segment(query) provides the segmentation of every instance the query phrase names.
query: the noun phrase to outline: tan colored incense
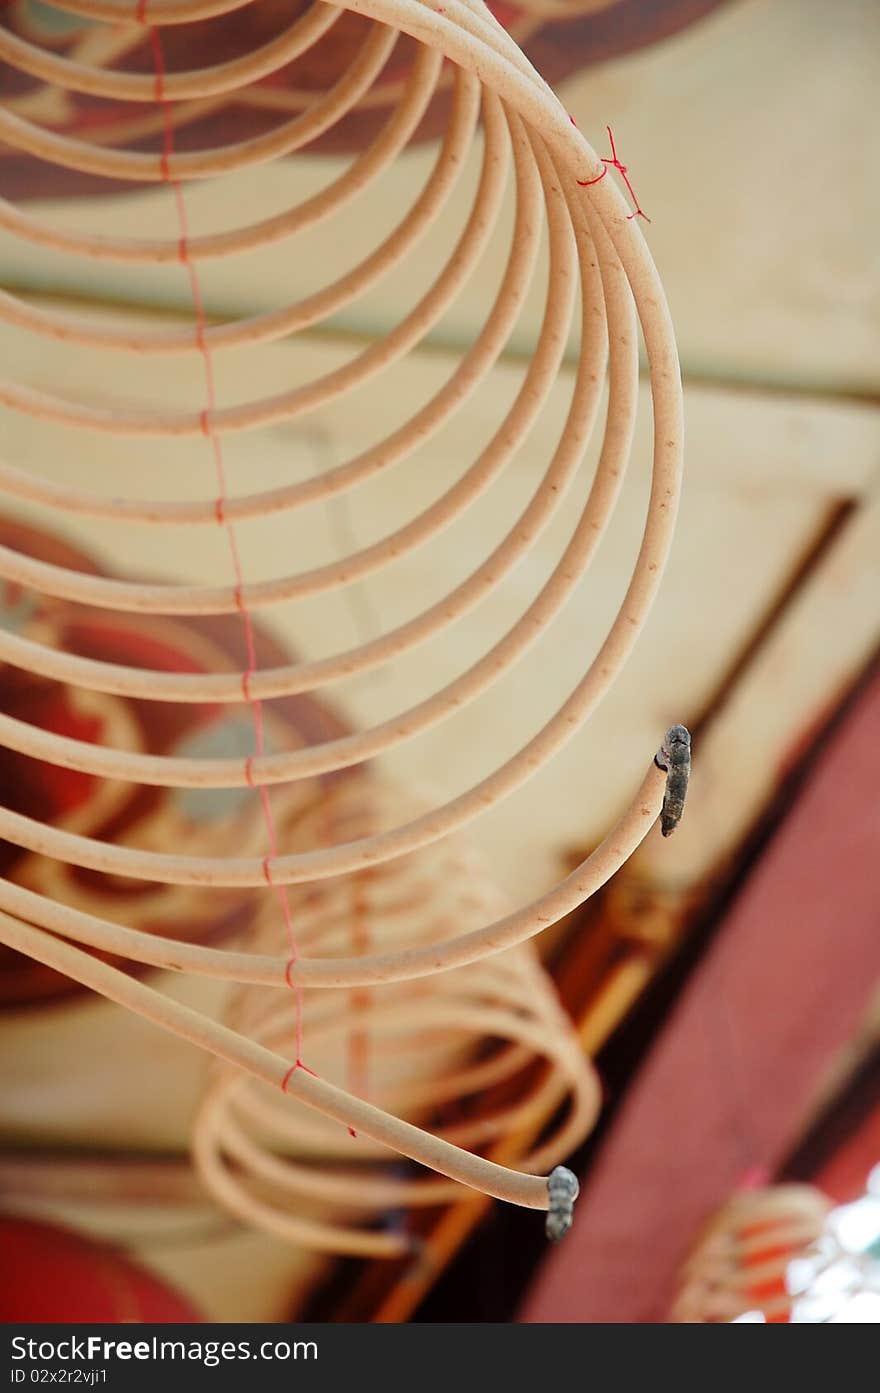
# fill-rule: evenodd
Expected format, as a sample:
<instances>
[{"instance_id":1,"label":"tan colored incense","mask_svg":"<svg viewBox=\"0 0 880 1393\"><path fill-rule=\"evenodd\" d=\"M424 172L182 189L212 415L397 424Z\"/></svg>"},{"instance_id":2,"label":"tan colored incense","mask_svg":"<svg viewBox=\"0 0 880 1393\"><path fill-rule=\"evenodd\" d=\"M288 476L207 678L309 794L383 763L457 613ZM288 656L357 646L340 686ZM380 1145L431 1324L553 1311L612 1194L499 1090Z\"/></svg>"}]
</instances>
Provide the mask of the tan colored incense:
<instances>
[{"instance_id":1,"label":"tan colored incense","mask_svg":"<svg viewBox=\"0 0 880 1393\"><path fill-rule=\"evenodd\" d=\"M830 1201L812 1186L791 1184L744 1192L734 1197L706 1226L682 1270L679 1290L670 1318L676 1323L727 1323L751 1312L759 1312L767 1322L787 1322L790 1316L793 1301L785 1279L790 1262L817 1241L831 1207Z\"/></svg>"},{"instance_id":2,"label":"tan colored incense","mask_svg":"<svg viewBox=\"0 0 880 1393\"><path fill-rule=\"evenodd\" d=\"M591 1129L601 1100L597 1080L530 944L522 945L463 969L355 993L329 990L308 1001L308 1057L322 1077L345 1077L390 1111L415 1122L431 1117L439 1107L465 1114L446 1123L441 1135L458 1146L479 1150L544 1123L567 1102L564 1119L536 1149L521 1148L514 1158L524 1170L546 1171L570 1154ZM454 1200L460 1191L451 1181L391 1174L387 1149L348 1133L233 1068L218 1071L195 1119L193 1153L199 1175L219 1203L244 1220L297 1243L339 1253L393 1257L407 1251L411 1241L402 1224L376 1231L375 1217ZM344 952L356 936L387 950L420 943L434 945L497 912L504 901L479 858L455 839L358 874L338 877L297 892L292 903L300 949ZM343 786L296 829L299 841L359 829L412 807L412 800L386 784L367 779ZM243 1034L288 1056L296 1049L295 1028L288 998L253 986L242 990L227 1018ZM268 916L257 935L271 941L278 935L274 916ZM492 1089L504 1089L504 1103L485 1104Z\"/></svg>"},{"instance_id":3,"label":"tan colored incense","mask_svg":"<svg viewBox=\"0 0 880 1393\"><path fill-rule=\"evenodd\" d=\"M412 853L432 855L454 834L523 785L565 747L609 691L638 638L660 583L675 524L682 448L681 393L674 337L662 289L639 226L607 168L504 30L478 0L434 6L414 0L362 0L312 7L283 34L243 57L205 69L164 71L162 29L243 8L243 0L65 0L57 8L113 25L137 21L149 28L157 72L148 75L74 62L3 33L0 58L44 80L120 103L156 102L159 124L130 126L130 139L162 131L160 154L124 148L116 134L86 141L36 125L22 109L0 108L0 140L26 155L90 175L172 188L181 214L179 237L126 237L62 229L47 214L0 203L0 227L55 252L111 262L184 264L193 289L193 323L182 328L88 319L8 293L0 296L0 317L26 332L129 356L193 354L205 363L206 397L186 409L136 407L4 381L0 403L73 430L132 436L205 438L214 450L219 485L212 495L185 501L98 493L2 462L0 487L55 514L153 525L163 546L196 527L227 529L236 575L228 585L164 583L84 574L0 547L0 577L47 595L123 613L198 615L240 613L251 645L251 613L288 600L347 588L419 547L464 513L506 468L530 433L558 376L572 318L580 329L580 348L565 417L546 471L503 541L465 580L401 625L331 656L238 673L161 672L102 662L0 630L0 660L77 688L152 701L250 703L255 722L255 753L246 759L169 757L83 742L2 714L0 740L21 754L103 779L180 789L255 788L269 809L267 789L325 772L348 770L402 746L487 691L529 651L582 581L612 514L630 454L637 406L639 328L647 356L653 412L653 473L643 538L619 612L568 696L539 732L495 770L456 797L376 830L300 850L277 841L267 812L268 855L212 856L120 846L0 808L0 837L73 866L154 883L208 887L276 887L290 928L299 892L286 890L393 865ZM667 777L645 750L646 777L616 827L571 875L526 906L461 923L439 941L380 944L356 951L231 951L142 933L50 901L19 885L0 883L0 939L116 1001L364 1138L491 1195L542 1210L549 1204L545 1177L500 1166L314 1075L260 1017L254 1038L181 1005L93 956L90 948L161 968L219 977L251 987L364 989L426 980L432 1009L471 1034L497 1034L516 1047L547 1052L552 1068L574 1070L574 1056L540 992L514 1009L528 957L498 958L578 906L621 866L658 818ZM542 324L519 391L490 438L444 495L380 541L317 567L251 583L240 572L234 527L335 497L406 460L484 385L510 338L533 278L542 241L550 259ZM433 639L502 585L565 499L599 418L606 378L608 398L597 472L554 571L508 632L467 670L419 702L368 728L294 751L267 752L262 741L262 702L369 672ZM320 475L255 494L226 491L222 447L227 434L300 419L372 382L426 340L490 246L505 263L499 290L480 330L439 391L372 446ZM436 87L444 61L453 70L453 106L429 177L394 230L354 267L298 302L229 322L207 323L197 278L200 263L281 242L353 202L407 148ZM482 133L480 173L464 230L403 320L340 367L279 392L224 406L213 395L213 356L318 327L382 280L423 237L454 193L480 117ZM281 215L190 237L181 182L212 179L303 150L360 102L385 67L401 33L418 41L418 55L381 130L336 179ZM343 8L370 20L361 49L335 84L267 133L207 150L177 151L174 134L196 106L243 91L319 41ZM225 1082L204 1116L199 1163L221 1185L215 1110L232 1108ZM516 196L512 232L502 236L502 199L511 179ZM403 994L393 1018L404 1033L415 1023L413 999ZM441 985L438 975L459 967L465 974ZM370 1016L371 1036L385 1023Z\"/></svg>"}]
</instances>

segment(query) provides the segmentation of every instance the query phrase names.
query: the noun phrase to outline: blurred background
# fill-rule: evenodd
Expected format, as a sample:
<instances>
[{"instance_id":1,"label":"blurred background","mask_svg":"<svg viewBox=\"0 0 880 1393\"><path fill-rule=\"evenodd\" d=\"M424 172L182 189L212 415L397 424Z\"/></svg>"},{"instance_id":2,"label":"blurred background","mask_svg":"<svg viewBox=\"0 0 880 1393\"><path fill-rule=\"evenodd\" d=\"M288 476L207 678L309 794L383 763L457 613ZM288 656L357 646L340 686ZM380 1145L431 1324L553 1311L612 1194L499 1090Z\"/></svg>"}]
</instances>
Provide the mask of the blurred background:
<instances>
[{"instance_id":1,"label":"blurred background","mask_svg":"<svg viewBox=\"0 0 880 1393\"><path fill-rule=\"evenodd\" d=\"M655 831L599 897L541 937L538 947L606 1087L600 1125L571 1163L583 1179L575 1230L552 1254L532 1216L470 1197L419 1216L420 1261L330 1260L249 1228L218 1208L201 1189L188 1162L189 1125L209 1070L192 1049L6 954L0 1022L0 1221L37 1273L23 1312L9 1286L0 1290L4 1318L52 1318L89 1292L81 1318L150 1319L172 1307L208 1320L667 1320L683 1259L707 1220L737 1190L784 1180L815 1184L836 1202L855 1200L880 1156L880 675L880 258L877 223L879 9L869 0L596 0L568 5L492 5L602 155L608 126L647 216L643 229L669 297L681 355L687 427L685 488L672 560L646 629L610 700L562 756L468 831L514 905L543 892L595 846L628 802L661 730L681 720L693 731L694 769L685 822L667 843ZM380 763L387 777L445 799L497 764L558 706L616 610L643 523L651 441L645 415L622 500L590 575L545 639L493 691ZM354 589L267 611L262 642L312 657L376 636L465 576L522 509L563 419L577 348L573 342L538 431L484 497L427 545ZM501 260L490 248L465 294L393 372L308 419L229 439L229 472L255 490L322 471L358 452L402 399L419 400L475 338L497 290ZM441 110L351 211L268 250L204 266L201 289L208 314L237 319L301 297L385 235L431 171ZM329 706L296 701L284 717L298 732L368 726L420 699L494 643L551 572L568 524L555 518L506 585L430 645L336 688ZM475 158L415 257L319 328L218 361L220 398L243 400L339 364L400 321L468 213L478 166ZM52 479L139 497L188 497L191 440L116 442L3 410L0 459ZM58 254L4 232L0 236L4 288L36 304L171 323L191 307L184 269L104 264ZM82 566L185 581L227 566L221 539L201 528L182 547L143 526L73 517L50 534L41 508L17 497L2 509L5 544ZM250 581L368 544L411 516L419 492L410 473L371 478L355 499L241 530L242 567ZM124 357L44 339L4 322L0 335L10 378L128 402L187 403L199 389L199 364L155 357L136 375ZM5 196L71 230L175 236L175 206L168 190L114 190L0 149ZM314 152L186 189L190 234L211 230L230 206L262 217L325 186L373 131L369 110ZM513 395L541 323L540 275L487 389L465 402L446 431L419 449L419 487L448 488L468 447ZM56 130L90 131L99 120L89 103L1 67L3 103ZM4 27L97 62L98 42L74 15L14 0L0 7ZM3 624L64 641L66 617L6 588ZM160 632L105 633L93 651L116 658L159 642L186 652L196 640L171 620ZM61 698L44 723L66 731L89 719L124 735L125 721L108 700L67 711ZM150 810L143 837L227 814L215 806ZM220 984L163 975L162 988L211 1012L222 1007ZM33 774L39 810L87 808L90 790L50 787ZM211 144L211 119L259 130L260 112L217 113L181 138ZM0 670L4 710L33 710L8 667ZM9 757L3 799L10 806L26 773ZM146 920L204 911L177 903L144 909ZM591 452L574 487L582 498L596 460ZM217 629L197 640L220 651L231 641Z\"/></svg>"}]
</instances>

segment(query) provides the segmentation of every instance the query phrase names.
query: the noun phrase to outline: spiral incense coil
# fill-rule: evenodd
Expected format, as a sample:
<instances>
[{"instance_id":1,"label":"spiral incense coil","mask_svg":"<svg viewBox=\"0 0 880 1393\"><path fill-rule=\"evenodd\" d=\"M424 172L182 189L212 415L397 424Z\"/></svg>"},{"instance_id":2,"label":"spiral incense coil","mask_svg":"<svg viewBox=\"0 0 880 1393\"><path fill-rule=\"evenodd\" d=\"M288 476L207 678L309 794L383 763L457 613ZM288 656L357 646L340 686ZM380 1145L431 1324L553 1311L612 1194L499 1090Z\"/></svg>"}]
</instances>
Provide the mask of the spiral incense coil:
<instances>
[{"instance_id":1,"label":"spiral incense coil","mask_svg":"<svg viewBox=\"0 0 880 1393\"><path fill-rule=\"evenodd\" d=\"M594 1122L600 1100L596 1077L530 945L522 945L469 968L361 992L323 992L307 999L308 1058L323 1078L353 1087L405 1119L430 1126L438 1109L453 1107L465 1117L437 1129L446 1140L477 1150L547 1121L568 1096L571 1104L563 1121L535 1151L516 1159L523 1169L547 1170L577 1147ZM397 1257L412 1244L403 1220L407 1209L455 1200L461 1189L449 1181L401 1174L393 1153L322 1119L234 1069L223 1068L209 1087L194 1126L193 1155L199 1175L216 1200L238 1217L287 1240L337 1253ZM299 890L292 899L302 949L344 953L353 940L387 948L421 942L436 943L498 910L502 898L479 859L466 846L445 843L372 869ZM296 840L309 842L324 834L328 823L349 834L374 823L389 804L399 809L412 802L386 785L364 780L337 789L321 810L296 826ZM295 1030L288 999L252 986L241 990L227 1018L234 1028L283 1054L295 1052ZM486 1108L487 1090L506 1087L506 1101ZM278 930L268 915L259 935L272 943ZM376 1218L390 1213L398 1218L392 1230L375 1228ZM339 1212L361 1222L341 1222Z\"/></svg>"},{"instance_id":2,"label":"spiral incense coil","mask_svg":"<svg viewBox=\"0 0 880 1393\"><path fill-rule=\"evenodd\" d=\"M793 1300L786 1281L790 1262L809 1249L822 1232L831 1204L821 1192L809 1186L792 1184L745 1192L731 1200L710 1223L683 1268L681 1285L670 1319L678 1323L730 1322L749 1312L759 1312L768 1323L784 1323L790 1320Z\"/></svg>"},{"instance_id":3,"label":"spiral incense coil","mask_svg":"<svg viewBox=\"0 0 880 1393\"><path fill-rule=\"evenodd\" d=\"M613 513L632 446L638 394L638 329L646 351L653 412L653 472L642 541L617 616L574 687L542 728L492 772L447 801L365 833L298 849L270 837L263 854L193 854L185 846L148 849L48 825L9 808L0 808L0 838L91 873L168 885L278 890L346 877L434 848L520 787L566 745L606 695L634 646L660 584L677 511L682 441L679 366L663 291L636 219L609 171L517 47L479 0L453 0L437 8L416 0L354 0L342 6L314 5L262 47L208 67L177 69L163 61L165 30L246 8L244 0L65 0L57 9L112 26L138 21L149 29L156 70L148 74L78 61L5 35L2 57L23 71L131 110L130 144L61 133L8 106L0 110L0 140L26 158L137 188L165 184L181 210L179 236L129 236L67 228L58 215L0 203L0 225L8 234L64 256L188 271L193 292L190 322L171 326L118 315L91 318L7 292L0 296L0 317L22 333L56 341L72 363L83 349L129 360L147 397L152 360L174 354L204 362L205 394L187 405L114 400L97 380L88 391L8 380L0 384L0 404L45 423L118 441L120 480L125 481L126 442L190 440L217 460L217 487L190 498L140 497L120 482L106 493L2 461L0 483L9 498L45 510L60 527L72 517L107 526L108 549L120 522L155 529L157 549L186 551L192 529L225 529L238 567L234 529L347 497L355 486L394 467L420 479L416 450L450 422L465 399L483 392L495 431L447 491L379 541L316 566L254 581L239 573L222 584L90 575L0 546L0 579L40 594L122 615L257 615L291 601L350 589L414 552L476 504L537 428L574 325L580 339L566 413L542 479L504 539L443 597L387 631L329 655L233 672L160 671L64 652L38 638L0 630L0 660L81 691L166 703L249 703L256 723L255 752L245 757L155 753L89 742L1 714L0 741L26 758L126 785L194 790L253 789L267 805L272 787L358 767L400 748L494 687L531 649L581 582ZM258 1041L186 1009L92 956L92 949L149 965L260 986L363 989L413 981L469 965L480 990L503 970L491 960L572 911L612 875L647 834L659 813L666 776L645 750L646 776L616 827L571 875L524 907L485 916L437 942L284 953L277 929L274 952L234 951L137 931L55 902L23 886L0 884L0 935L6 943L154 1020L364 1137L501 1198L546 1209L546 1181L493 1165L308 1073ZM427 339L489 251L503 267L495 300L474 340L434 395L415 409L400 395L382 438L319 474L260 491L224 486L223 442L280 423L305 422L321 407L343 412L350 394L375 384ZM240 319L207 321L198 286L201 263L283 243L295 254L295 235L344 208L350 217L413 138L444 68L451 71L453 102L430 175L390 234L347 270L298 301ZM214 393L214 359L318 328L386 278L421 243L475 161L480 169L463 231L439 265L419 263L425 289L392 329L331 370L265 394L229 402ZM364 98L388 64L401 34L416 42L418 55L380 132L332 181L291 208L250 223L230 198L229 225L190 236L182 215L184 182L214 181L303 152ZM552 574L507 632L470 667L407 709L394 707L391 662L433 640L504 584L564 503L601 412L607 376L604 434L595 475ZM364 41L341 77L300 111L250 138L206 148L181 149L174 137L195 104L246 91L317 40L342 9L364 18ZM297 749L267 750L260 741L262 704L373 672L386 674L391 710L377 724ZM534 282L543 248L547 270L541 329L512 405L492 409L491 377ZM485 1034L495 1005L480 997L472 1032ZM526 1028L511 1012L502 1034L522 1045ZM512 229L502 217L506 188L513 189Z\"/></svg>"}]
</instances>

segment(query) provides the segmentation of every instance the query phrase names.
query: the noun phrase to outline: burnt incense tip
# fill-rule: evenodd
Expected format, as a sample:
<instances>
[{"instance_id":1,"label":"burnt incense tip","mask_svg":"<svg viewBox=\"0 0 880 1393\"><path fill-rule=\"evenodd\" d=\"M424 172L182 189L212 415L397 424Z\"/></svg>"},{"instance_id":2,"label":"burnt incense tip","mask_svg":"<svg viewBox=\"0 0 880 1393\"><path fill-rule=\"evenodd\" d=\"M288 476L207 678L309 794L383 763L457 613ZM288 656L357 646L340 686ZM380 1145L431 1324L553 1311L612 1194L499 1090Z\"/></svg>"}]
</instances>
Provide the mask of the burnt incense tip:
<instances>
[{"instance_id":1,"label":"burnt incense tip","mask_svg":"<svg viewBox=\"0 0 880 1393\"><path fill-rule=\"evenodd\" d=\"M579 1183L574 1173L564 1166L557 1166L548 1177L548 1194L549 1202L546 1220L546 1235L552 1241L559 1241L570 1229L573 1218L573 1206L579 1192Z\"/></svg>"},{"instance_id":2,"label":"burnt incense tip","mask_svg":"<svg viewBox=\"0 0 880 1393\"><path fill-rule=\"evenodd\" d=\"M678 724L669 728L654 762L668 773L661 814L661 832L664 837L671 835L678 825L683 814L691 767L691 738L686 726Z\"/></svg>"}]
</instances>

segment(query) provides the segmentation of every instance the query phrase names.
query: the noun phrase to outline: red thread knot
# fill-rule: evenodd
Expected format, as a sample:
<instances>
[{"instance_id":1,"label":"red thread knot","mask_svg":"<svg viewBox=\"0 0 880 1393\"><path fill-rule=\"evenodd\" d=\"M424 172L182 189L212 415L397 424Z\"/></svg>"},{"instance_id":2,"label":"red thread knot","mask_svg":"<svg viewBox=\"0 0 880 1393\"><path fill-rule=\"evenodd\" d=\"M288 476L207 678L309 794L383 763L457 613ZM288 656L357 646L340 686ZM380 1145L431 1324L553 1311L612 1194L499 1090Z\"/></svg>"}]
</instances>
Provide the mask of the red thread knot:
<instances>
[{"instance_id":1,"label":"red thread knot","mask_svg":"<svg viewBox=\"0 0 880 1393\"><path fill-rule=\"evenodd\" d=\"M601 173L594 179L583 181L577 179L578 186L585 187L597 184L604 176L611 167L619 172L627 190L635 206L634 211L628 215L627 220L632 220L637 217L642 217L647 223L651 221L641 208L631 183L628 177L628 167L621 162L618 157L612 130L608 125L606 129L611 149L611 157L601 157L601 161L604 167Z\"/></svg>"},{"instance_id":2,"label":"red thread knot","mask_svg":"<svg viewBox=\"0 0 880 1393\"><path fill-rule=\"evenodd\" d=\"M291 977L291 973L297 962L296 956L292 955L288 960L285 971L285 981L287 986L292 990L297 990L296 986Z\"/></svg>"},{"instance_id":3,"label":"red thread knot","mask_svg":"<svg viewBox=\"0 0 880 1393\"><path fill-rule=\"evenodd\" d=\"M253 756L247 756L245 763L245 774L248 787L254 789L253 768Z\"/></svg>"},{"instance_id":4,"label":"red thread knot","mask_svg":"<svg viewBox=\"0 0 880 1393\"><path fill-rule=\"evenodd\" d=\"M210 428L208 418L208 409L204 409L199 414L200 427L202 434L207 438L210 434Z\"/></svg>"},{"instance_id":5,"label":"red thread knot","mask_svg":"<svg viewBox=\"0 0 880 1393\"><path fill-rule=\"evenodd\" d=\"M222 497L218 497L215 503L215 513L216 521L222 526L225 522L225 508L226 500Z\"/></svg>"},{"instance_id":6,"label":"red thread knot","mask_svg":"<svg viewBox=\"0 0 880 1393\"><path fill-rule=\"evenodd\" d=\"M263 858L262 863L263 874L267 885L271 886L274 884L271 871L271 857L267 855Z\"/></svg>"},{"instance_id":7,"label":"red thread knot","mask_svg":"<svg viewBox=\"0 0 880 1393\"><path fill-rule=\"evenodd\" d=\"M245 671L242 675L242 692L245 701L249 703L252 701L250 682L251 678L251 671Z\"/></svg>"}]
</instances>

